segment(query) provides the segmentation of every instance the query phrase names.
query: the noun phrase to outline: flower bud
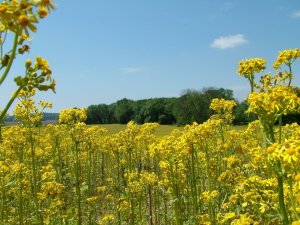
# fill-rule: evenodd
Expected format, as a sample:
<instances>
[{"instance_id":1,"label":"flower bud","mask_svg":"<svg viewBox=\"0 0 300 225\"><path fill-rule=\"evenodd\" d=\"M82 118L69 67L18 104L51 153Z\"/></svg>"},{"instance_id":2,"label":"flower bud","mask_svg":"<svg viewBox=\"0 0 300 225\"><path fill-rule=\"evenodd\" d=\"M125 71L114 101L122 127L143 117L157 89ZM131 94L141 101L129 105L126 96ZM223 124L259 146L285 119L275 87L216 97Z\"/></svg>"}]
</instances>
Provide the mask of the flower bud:
<instances>
[{"instance_id":1,"label":"flower bud","mask_svg":"<svg viewBox=\"0 0 300 225\"><path fill-rule=\"evenodd\" d=\"M29 66L30 68L32 64L31 60L27 59L25 63L25 66L28 70Z\"/></svg>"}]
</instances>

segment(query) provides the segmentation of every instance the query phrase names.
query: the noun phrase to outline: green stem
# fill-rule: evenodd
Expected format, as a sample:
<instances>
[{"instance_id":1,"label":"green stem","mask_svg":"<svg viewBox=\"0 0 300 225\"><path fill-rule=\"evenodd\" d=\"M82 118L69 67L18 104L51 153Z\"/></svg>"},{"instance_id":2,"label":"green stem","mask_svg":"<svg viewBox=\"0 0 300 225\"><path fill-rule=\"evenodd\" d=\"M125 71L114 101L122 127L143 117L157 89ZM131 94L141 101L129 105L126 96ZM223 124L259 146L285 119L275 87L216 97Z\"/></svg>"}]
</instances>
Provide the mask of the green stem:
<instances>
[{"instance_id":1,"label":"green stem","mask_svg":"<svg viewBox=\"0 0 300 225\"><path fill-rule=\"evenodd\" d=\"M198 212L198 206L197 195L198 197L197 190L196 176L195 171L195 163L194 148L192 148L191 155L191 165L192 169L191 167L192 172L191 176L192 180L191 183L192 187L191 187L193 203L193 209L194 207L193 212L195 216Z\"/></svg>"},{"instance_id":2,"label":"green stem","mask_svg":"<svg viewBox=\"0 0 300 225\"><path fill-rule=\"evenodd\" d=\"M161 206L160 203L160 198L158 190L155 187L154 194L154 214L155 218L154 222L155 220L154 224L156 225L157 224L161 224L161 218L160 214L161 216L160 212L159 214Z\"/></svg>"},{"instance_id":3,"label":"green stem","mask_svg":"<svg viewBox=\"0 0 300 225\"><path fill-rule=\"evenodd\" d=\"M30 138L30 144L32 164L33 183L33 194L35 206L37 220L38 220L40 224L43 224L42 219L40 214L39 205L37 197L37 176L36 172L37 170L36 165L36 161L34 147L32 132L32 128L30 128L30 134L29 132Z\"/></svg>"},{"instance_id":4,"label":"green stem","mask_svg":"<svg viewBox=\"0 0 300 225\"><path fill-rule=\"evenodd\" d=\"M289 71L290 75L289 73L289 79L288 88L291 84L292 80L292 72L291 63L292 62L288 63Z\"/></svg>"},{"instance_id":5,"label":"green stem","mask_svg":"<svg viewBox=\"0 0 300 225\"><path fill-rule=\"evenodd\" d=\"M279 201L280 213L283 225L288 225L289 223L289 221L285 205L284 198L283 182L283 178L282 175L278 174L277 177L278 187Z\"/></svg>"},{"instance_id":6,"label":"green stem","mask_svg":"<svg viewBox=\"0 0 300 225\"><path fill-rule=\"evenodd\" d=\"M16 31L15 35L13 45L12 51L7 65L0 79L0 86L3 83L9 72L12 65L13 61L15 57L17 47L18 43L18 34Z\"/></svg>"},{"instance_id":7,"label":"green stem","mask_svg":"<svg viewBox=\"0 0 300 225\"><path fill-rule=\"evenodd\" d=\"M254 91L254 76L252 73L248 78L248 79L250 83L251 89L251 93L255 92Z\"/></svg>"},{"instance_id":8,"label":"green stem","mask_svg":"<svg viewBox=\"0 0 300 225\"><path fill-rule=\"evenodd\" d=\"M210 157L208 151L209 153L208 149L209 151L207 144L206 143L205 148L206 164L207 162L206 168L207 176L208 188L209 193L211 193L212 189L211 185L211 181L210 166ZM208 209L210 221L214 224L215 224L215 219L213 215L212 210L213 207L210 200L209 202Z\"/></svg>"},{"instance_id":9,"label":"green stem","mask_svg":"<svg viewBox=\"0 0 300 225\"><path fill-rule=\"evenodd\" d=\"M91 197L92 195L92 184L91 180L92 174L92 149L91 144L89 144L88 151L88 179L87 183L88 181L88 197ZM92 223L93 210L92 207L89 211L88 224L91 225Z\"/></svg>"},{"instance_id":10,"label":"green stem","mask_svg":"<svg viewBox=\"0 0 300 225\"><path fill-rule=\"evenodd\" d=\"M168 207L167 196L166 198L165 193L163 197L164 205L164 224L167 225L168 223Z\"/></svg>"},{"instance_id":11,"label":"green stem","mask_svg":"<svg viewBox=\"0 0 300 225\"><path fill-rule=\"evenodd\" d=\"M131 211L130 220L130 224L133 225L135 224L135 212L134 207L135 207L134 205L133 194L131 191L129 194L130 201ZM131 174L132 170L132 152L130 151L132 151L129 147L129 171Z\"/></svg>"},{"instance_id":12,"label":"green stem","mask_svg":"<svg viewBox=\"0 0 300 225\"><path fill-rule=\"evenodd\" d=\"M282 136L282 114L279 118L279 136L278 143L281 144Z\"/></svg>"},{"instance_id":13,"label":"green stem","mask_svg":"<svg viewBox=\"0 0 300 225\"><path fill-rule=\"evenodd\" d=\"M292 184L292 180L290 177L288 180L289 185L290 197L292 205L293 211L293 213L294 215L297 220L300 220L300 217L298 213L297 212L295 200L294 195Z\"/></svg>"},{"instance_id":14,"label":"green stem","mask_svg":"<svg viewBox=\"0 0 300 225\"><path fill-rule=\"evenodd\" d=\"M7 104L2 112L1 111L0 118L0 122L2 122L5 115L12 104L17 97L20 92L21 91L23 87L22 86L18 88L18 89L13 95Z\"/></svg>"},{"instance_id":15,"label":"green stem","mask_svg":"<svg viewBox=\"0 0 300 225\"><path fill-rule=\"evenodd\" d=\"M19 189L19 204L18 209L19 209L18 213L19 215L18 217L19 225L23 225L24 223L24 213L23 196L23 156L24 152L22 147L20 150L19 157L19 159L21 167L21 169L19 173L19 180L20 184Z\"/></svg>"},{"instance_id":16,"label":"green stem","mask_svg":"<svg viewBox=\"0 0 300 225\"><path fill-rule=\"evenodd\" d=\"M120 160L119 151L117 154L117 178L118 190L117 188L118 192L118 207L120 210L121 202L121 190L120 175ZM118 225L121 225L122 223L121 217L121 213L119 209L118 212Z\"/></svg>"},{"instance_id":17,"label":"green stem","mask_svg":"<svg viewBox=\"0 0 300 225\"><path fill-rule=\"evenodd\" d=\"M74 165L75 171L75 185L76 195L77 213L77 225L81 225L82 223L82 217L81 200L81 196L79 171L80 169L79 152L78 145L77 141L76 141L73 136L72 140L73 139L75 146L74 145L75 157Z\"/></svg>"},{"instance_id":18,"label":"green stem","mask_svg":"<svg viewBox=\"0 0 300 225\"><path fill-rule=\"evenodd\" d=\"M152 194L152 189L150 183L148 186L148 194L149 210L149 225L153 225L154 224L153 221L153 211L152 207L153 209Z\"/></svg>"},{"instance_id":19,"label":"green stem","mask_svg":"<svg viewBox=\"0 0 300 225\"><path fill-rule=\"evenodd\" d=\"M2 181L1 184L1 223L4 224L4 219L5 203L5 188L3 180L4 180L2 176L1 181Z\"/></svg>"},{"instance_id":20,"label":"green stem","mask_svg":"<svg viewBox=\"0 0 300 225\"><path fill-rule=\"evenodd\" d=\"M180 197L179 189L176 183L173 168L173 163L174 162L170 163L170 171L171 181L173 189L173 191L175 195L174 198L175 196L176 201L174 201L175 215L175 223L176 225L180 225L184 223L182 223L181 209L179 201Z\"/></svg>"}]
</instances>

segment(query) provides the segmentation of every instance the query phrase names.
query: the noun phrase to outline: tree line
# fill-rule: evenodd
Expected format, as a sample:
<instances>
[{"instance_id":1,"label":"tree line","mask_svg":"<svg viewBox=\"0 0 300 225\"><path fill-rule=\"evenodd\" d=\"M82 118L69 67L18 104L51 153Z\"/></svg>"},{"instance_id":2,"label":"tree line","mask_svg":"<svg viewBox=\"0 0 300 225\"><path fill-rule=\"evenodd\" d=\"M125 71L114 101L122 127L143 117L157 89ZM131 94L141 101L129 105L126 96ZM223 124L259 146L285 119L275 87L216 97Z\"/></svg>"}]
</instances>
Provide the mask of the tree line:
<instances>
[{"instance_id":1,"label":"tree line","mask_svg":"<svg viewBox=\"0 0 300 225\"><path fill-rule=\"evenodd\" d=\"M205 88L201 90L192 90L188 89L183 92L180 97L164 98L155 98L139 100L122 99L114 103L108 105L106 104L90 105L87 109L87 124L107 124L116 123L125 124L131 121L141 124L148 122L157 122L161 124L174 124L181 125L190 124L195 121L201 123L207 120L213 113L209 107L213 98L221 98L229 100L234 100L233 91L229 89L219 88L220 89L212 88ZM237 105L234 111L235 118L234 123L237 124L245 124L249 122L252 117L245 113L246 112L248 105L244 102L239 103L237 100Z\"/></svg>"}]
</instances>

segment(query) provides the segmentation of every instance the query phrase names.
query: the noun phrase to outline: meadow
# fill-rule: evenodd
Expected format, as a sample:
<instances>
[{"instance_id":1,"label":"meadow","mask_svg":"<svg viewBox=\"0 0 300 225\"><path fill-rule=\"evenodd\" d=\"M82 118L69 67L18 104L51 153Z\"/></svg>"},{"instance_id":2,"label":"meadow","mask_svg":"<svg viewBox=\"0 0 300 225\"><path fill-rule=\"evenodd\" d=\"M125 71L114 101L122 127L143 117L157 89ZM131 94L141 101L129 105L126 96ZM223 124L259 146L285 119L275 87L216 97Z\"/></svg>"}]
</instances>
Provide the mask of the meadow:
<instances>
[{"instance_id":1,"label":"meadow","mask_svg":"<svg viewBox=\"0 0 300 225\"><path fill-rule=\"evenodd\" d=\"M184 126L170 125L159 125L154 129L153 134L159 137L169 135L175 130L173 129L177 129L181 131L184 129ZM102 124L100 125L88 125L87 127L99 126L107 130L106 133L108 135L116 134L121 131L125 130L127 127L127 125L121 124ZM242 131L246 130L247 126L245 125L236 125L238 126L233 126L233 129Z\"/></svg>"},{"instance_id":2,"label":"meadow","mask_svg":"<svg viewBox=\"0 0 300 225\"><path fill-rule=\"evenodd\" d=\"M35 89L21 90L18 94L19 101L14 111L15 118L21 125L1 127L0 158L0 224L50 224L55 225L108 224L117 225L128 224L173 225L204 224L291 224L296 225L300 223L300 127L297 123L283 126L281 116L299 112L300 102L296 87L291 86L292 74L287 72L262 77L259 84L254 81L254 73L264 69L265 61L261 59L249 59L239 63L239 72L250 81L252 92L248 95L249 112L256 114L258 118L247 126L233 126L233 110L237 103L233 100L213 99L210 106L214 113L207 121L201 124L195 123L182 127L160 125L156 123L147 123L140 125L130 121L127 125L112 124L108 125L87 125L83 122L87 119L86 109L71 108L60 111L58 124L38 127L42 119L42 110L51 107L51 103L41 101L38 107L34 101ZM287 58L300 57L300 51L296 49L281 51L277 61Z\"/></svg>"},{"instance_id":3,"label":"meadow","mask_svg":"<svg viewBox=\"0 0 300 225\"><path fill-rule=\"evenodd\" d=\"M268 146L259 120L253 122L247 126L237 127L230 125L233 118L232 112L235 102L215 99L210 106L216 112L209 120L202 124L195 123L178 129L174 126L160 126L155 123L138 125L133 122L123 125L86 126L83 122L86 118L86 109L66 109L60 112L59 125L48 125L42 128L36 128L35 124L41 119L41 113L37 113L31 98L33 94L23 93L26 99L18 104L15 114L22 125L2 128L2 141L0 147L1 183L0 224L158 224L284 224L280 209L280 197L284 198L284 204L288 219L287 223L297 223L299 199L299 141L300 128L297 124L274 127L274 138L285 140L280 144L276 142ZM277 170L280 162L280 169L285 173L282 179L282 189L279 188Z\"/></svg>"},{"instance_id":4,"label":"meadow","mask_svg":"<svg viewBox=\"0 0 300 225\"><path fill-rule=\"evenodd\" d=\"M246 112L255 114L259 120L252 121L248 126L236 127L232 125L235 101L216 98L211 101L210 108L214 113L208 120L201 124L195 123L177 129L173 126L160 126L156 123L146 123L140 126L130 121L126 126L122 125L86 126L85 122L87 118L87 109L73 108L60 110L58 125L40 126L44 110L51 107L52 103L41 101L36 105L34 98L37 91L55 91L55 81L51 77L52 71L46 59L37 56L34 61L25 60L25 75L15 77L16 90L10 97L0 114L0 225L44 225L134 225L138 224L161 225L223 224L227 225L247 225L300 224L300 127L297 123L284 125L281 120L284 115L300 113L300 105L299 88L293 85L292 65L300 56L300 50L296 48L280 51L272 67L277 71L273 74L268 73L257 79L256 75L261 74L266 68L266 61L262 58L252 58L243 60L238 63L238 74L249 81L251 90L247 99L248 108ZM37 30L35 24L48 16L49 12L56 8L51 0L8 0L0 2L0 87L7 77L16 57L30 50L29 42L31 33ZM3 122L14 100L18 100L13 113L19 126L4 126Z\"/></svg>"},{"instance_id":5,"label":"meadow","mask_svg":"<svg viewBox=\"0 0 300 225\"><path fill-rule=\"evenodd\" d=\"M127 125L121 124L103 124L101 125L89 125L89 127L98 126L106 129L107 131L106 133L109 135L115 134L126 129L127 127ZM183 130L183 127L179 127L175 125L159 125L158 127L154 129L154 134L158 136L163 136L171 134L171 132L175 129Z\"/></svg>"}]
</instances>

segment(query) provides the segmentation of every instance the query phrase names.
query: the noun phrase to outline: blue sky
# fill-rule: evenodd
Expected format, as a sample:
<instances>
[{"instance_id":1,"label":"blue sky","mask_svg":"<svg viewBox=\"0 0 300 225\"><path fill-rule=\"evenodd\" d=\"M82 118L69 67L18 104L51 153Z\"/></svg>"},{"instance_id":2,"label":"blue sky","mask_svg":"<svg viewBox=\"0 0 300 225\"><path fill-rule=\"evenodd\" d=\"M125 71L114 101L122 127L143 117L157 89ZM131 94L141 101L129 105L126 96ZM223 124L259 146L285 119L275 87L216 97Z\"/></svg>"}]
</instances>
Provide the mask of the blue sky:
<instances>
[{"instance_id":1,"label":"blue sky","mask_svg":"<svg viewBox=\"0 0 300 225\"><path fill-rule=\"evenodd\" d=\"M247 81L236 73L238 60L255 57L264 57L268 63L266 72L274 72L272 64L280 50L300 47L300 0L232 0L227 1L215 0L69 0L60 1L56 0L57 9L47 18L38 25L38 32L32 35L31 53L16 62L11 74L0 91L2 108L15 86L12 80L15 75L22 74L23 62L25 58L34 58L37 54L47 59L53 71L53 76L57 82L57 93L53 94L49 92L38 94L37 99L52 101L54 108L49 111L56 112L63 108L74 107L86 107L92 104L104 103L109 104L123 98L138 99L160 97L178 97L184 89L201 89L205 87L221 87L234 90L235 97L240 100L246 97L249 90ZM300 62L296 62L294 66L295 84L300 86Z\"/></svg>"}]
</instances>

